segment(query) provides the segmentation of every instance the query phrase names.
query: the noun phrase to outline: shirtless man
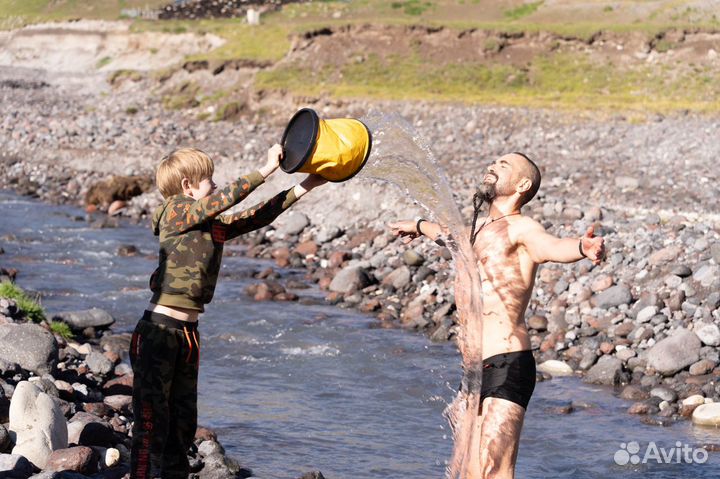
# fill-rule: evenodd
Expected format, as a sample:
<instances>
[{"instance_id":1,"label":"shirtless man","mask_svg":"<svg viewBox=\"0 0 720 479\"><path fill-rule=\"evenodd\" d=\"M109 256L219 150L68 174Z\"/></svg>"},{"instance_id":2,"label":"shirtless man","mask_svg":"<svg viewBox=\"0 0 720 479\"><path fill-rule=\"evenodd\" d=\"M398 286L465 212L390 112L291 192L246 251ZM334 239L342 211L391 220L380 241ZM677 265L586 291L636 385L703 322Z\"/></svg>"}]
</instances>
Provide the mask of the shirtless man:
<instances>
[{"instance_id":1,"label":"shirtless man","mask_svg":"<svg viewBox=\"0 0 720 479\"><path fill-rule=\"evenodd\" d=\"M572 263L588 257L595 265L604 257L604 239L594 236L592 227L580 238L558 238L546 232L542 225L521 213L521 208L534 197L540 186L541 175L536 165L524 154L512 153L502 156L490 165L474 198L475 209L472 228L469 232L482 282L483 304L482 352L483 362L478 426L480 434L474 434L471 452L472 465L465 478L513 479L520 435L526 409L535 386L536 369L524 316L533 288L538 265L547 262ZM401 236L406 243L422 235L441 243L446 227L423 220L395 222L389 225L394 234ZM489 204L488 216L481 222L477 220L483 201ZM463 387L472 387L473 382L466 370Z\"/></svg>"}]
</instances>

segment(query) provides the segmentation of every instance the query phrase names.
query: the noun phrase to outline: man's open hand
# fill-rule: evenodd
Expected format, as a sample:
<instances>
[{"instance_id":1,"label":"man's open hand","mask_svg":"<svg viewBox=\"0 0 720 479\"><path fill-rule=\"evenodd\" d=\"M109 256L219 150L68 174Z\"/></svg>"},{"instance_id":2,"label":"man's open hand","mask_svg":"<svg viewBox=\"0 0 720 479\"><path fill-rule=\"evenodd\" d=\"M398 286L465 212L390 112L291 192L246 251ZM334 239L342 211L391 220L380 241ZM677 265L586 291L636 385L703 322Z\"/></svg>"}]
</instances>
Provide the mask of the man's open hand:
<instances>
[{"instance_id":1,"label":"man's open hand","mask_svg":"<svg viewBox=\"0 0 720 479\"><path fill-rule=\"evenodd\" d=\"M411 241L419 236L419 234L416 229L416 222L411 220L403 220L387 224L391 230L392 234L399 236L404 244L409 244Z\"/></svg>"},{"instance_id":2,"label":"man's open hand","mask_svg":"<svg viewBox=\"0 0 720 479\"><path fill-rule=\"evenodd\" d=\"M602 237L594 237L594 226L589 226L584 236L580 239L582 247L582 250L586 257L592 261L594 265L598 265L603 260L605 255L604 240Z\"/></svg>"}]
</instances>

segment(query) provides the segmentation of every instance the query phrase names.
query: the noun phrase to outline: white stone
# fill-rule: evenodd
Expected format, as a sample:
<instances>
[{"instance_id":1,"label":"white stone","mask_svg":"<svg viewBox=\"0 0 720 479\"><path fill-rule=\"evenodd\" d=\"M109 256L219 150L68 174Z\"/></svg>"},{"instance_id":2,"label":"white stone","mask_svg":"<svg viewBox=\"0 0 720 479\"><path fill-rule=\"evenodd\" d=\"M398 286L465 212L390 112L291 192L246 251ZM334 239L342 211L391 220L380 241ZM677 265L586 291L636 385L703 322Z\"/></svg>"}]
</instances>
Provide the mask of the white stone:
<instances>
[{"instance_id":1,"label":"white stone","mask_svg":"<svg viewBox=\"0 0 720 479\"><path fill-rule=\"evenodd\" d=\"M573 369L569 365L562 361L556 360L548 360L538 365L538 370L545 373L549 374L552 376L566 376L573 375Z\"/></svg>"},{"instance_id":2,"label":"white stone","mask_svg":"<svg viewBox=\"0 0 720 479\"><path fill-rule=\"evenodd\" d=\"M694 331L700 339L702 343L708 346L720 346L720 329L717 325L710 323L706 323L708 324L703 324L696 328Z\"/></svg>"},{"instance_id":3,"label":"white stone","mask_svg":"<svg viewBox=\"0 0 720 479\"><path fill-rule=\"evenodd\" d=\"M115 448L108 448L105 453L105 457L104 459L106 467L113 467L117 465L120 461L121 455L119 450Z\"/></svg>"},{"instance_id":4,"label":"white stone","mask_svg":"<svg viewBox=\"0 0 720 479\"><path fill-rule=\"evenodd\" d=\"M692 420L694 424L704 426L720 426L720 403L711 403L709 404L702 404L695 409L692 416Z\"/></svg>"},{"instance_id":5,"label":"white stone","mask_svg":"<svg viewBox=\"0 0 720 479\"><path fill-rule=\"evenodd\" d=\"M705 403L705 399L702 395L696 394L697 395L692 395L688 397L682 401L683 406L701 405Z\"/></svg>"},{"instance_id":6,"label":"white stone","mask_svg":"<svg viewBox=\"0 0 720 479\"><path fill-rule=\"evenodd\" d=\"M22 455L40 469L44 468L51 453L56 450L68 448L68 436L67 423L58 404L54 402L50 396L28 381L22 381L17 385L11 401L9 413L10 425L9 430L16 435L15 446L11 453Z\"/></svg>"},{"instance_id":7,"label":"white stone","mask_svg":"<svg viewBox=\"0 0 720 479\"><path fill-rule=\"evenodd\" d=\"M636 318L636 322L644 323L648 321L657 314L658 310L656 306L647 306L639 311Z\"/></svg>"}]
</instances>

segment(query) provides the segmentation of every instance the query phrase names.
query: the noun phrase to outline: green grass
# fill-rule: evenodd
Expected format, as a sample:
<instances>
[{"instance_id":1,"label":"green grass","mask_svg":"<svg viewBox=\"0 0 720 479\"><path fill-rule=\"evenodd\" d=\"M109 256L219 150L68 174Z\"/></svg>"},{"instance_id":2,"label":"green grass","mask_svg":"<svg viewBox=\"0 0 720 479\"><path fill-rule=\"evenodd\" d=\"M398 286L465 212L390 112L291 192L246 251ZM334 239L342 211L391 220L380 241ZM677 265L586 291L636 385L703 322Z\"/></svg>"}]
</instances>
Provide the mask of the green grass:
<instances>
[{"instance_id":1,"label":"green grass","mask_svg":"<svg viewBox=\"0 0 720 479\"><path fill-rule=\"evenodd\" d=\"M158 22L144 21L135 22L132 27L132 31L160 31L168 33L179 33L190 32L215 34L226 40L225 44L209 52L190 56L187 61L202 60L219 60L219 61L240 59L261 62L274 62L283 58L290 48L290 34L293 30L282 25L266 24L258 26L251 26L243 23L242 19L190 20L171 20Z\"/></svg>"},{"instance_id":2,"label":"green grass","mask_svg":"<svg viewBox=\"0 0 720 479\"><path fill-rule=\"evenodd\" d=\"M96 68L99 69L111 63L112 59L111 57L104 57L96 63Z\"/></svg>"},{"instance_id":3,"label":"green grass","mask_svg":"<svg viewBox=\"0 0 720 479\"><path fill-rule=\"evenodd\" d=\"M513 20L517 20L535 13L538 9L544 3L542 0L537 2L527 3L513 9L508 10L504 12L504 16L508 19Z\"/></svg>"},{"instance_id":4,"label":"green grass","mask_svg":"<svg viewBox=\"0 0 720 479\"><path fill-rule=\"evenodd\" d=\"M120 18L122 9L130 8L159 7L168 3L168 0L0 0L0 28L16 28L27 24L48 21L55 21L82 18L91 18L112 20Z\"/></svg>"},{"instance_id":5,"label":"green grass","mask_svg":"<svg viewBox=\"0 0 720 479\"><path fill-rule=\"evenodd\" d=\"M9 282L2 282L0 285L0 297L8 298L14 300L19 308L27 319L34 322L40 322L46 320L43 308L39 305L38 298L32 298L20 288L14 284Z\"/></svg>"},{"instance_id":6,"label":"green grass","mask_svg":"<svg viewBox=\"0 0 720 479\"><path fill-rule=\"evenodd\" d=\"M390 4L393 9L402 9L405 14L414 16L418 16L423 14L427 10L433 7L433 3L425 1L417 0L408 0L404 1L395 1Z\"/></svg>"},{"instance_id":7,"label":"green grass","mask_svg":"<svg viewBox=\"0 0 720 479\"><path fill-rule=\"evenodd\" d=\"M65 339L70 339L74 336L69 325L61 321L52 321L50 324L50 328L53 333L58 335Z\"/></svg>"},{"instance_id":8,"label":"green grass","mask_svg":"<svg viewBox=\"0 0 720 479\"><path fill-rule=\"evenodd\" d=\"M607 65L594 63L585 54L551 54L537 58L526 69L501 64L489 65L468 62L460 64L436 65L423 62L419 57L382 59L372 55L363 62L345 65L338 73L329 67L316 71L297 65L289 65L270 71L259 72L256 78L256 88L282 90L305 95L341 97L366 97L382 99L457 101L575 110L585 110L666 112L687 109L697 111L717 111L720 104L714 85L720 81L720 74L708 70L700 74L691 71L671 77L663 72L644 67L634 70L624 70Z\"/></svg>"}]
</instances>

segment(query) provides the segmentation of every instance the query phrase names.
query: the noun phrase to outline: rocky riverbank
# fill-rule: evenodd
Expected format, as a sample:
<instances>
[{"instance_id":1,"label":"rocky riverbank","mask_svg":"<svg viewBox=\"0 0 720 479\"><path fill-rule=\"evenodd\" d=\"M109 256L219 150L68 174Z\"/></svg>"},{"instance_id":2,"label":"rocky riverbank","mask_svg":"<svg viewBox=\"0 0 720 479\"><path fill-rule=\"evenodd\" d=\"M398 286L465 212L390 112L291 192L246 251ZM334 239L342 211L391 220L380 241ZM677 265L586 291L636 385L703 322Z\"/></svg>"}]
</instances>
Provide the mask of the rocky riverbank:
<instances>
[{"instance_id":1,"label":"rocky riverbank","mask_svg":"<svg viewBox=\"0 0 720 479\"><path fill-rule=\"evenodd\" d=\"M658 425L690 415L697 404L720 401L718 346L720 342L720 207L714 159L720 154L720 119L696 116L656 117L640 124L618 116L599 119L531 110L440 104L346 102L315 100L310 105L326 117L363 116L371 109L401 112L432 145L466 217L470 217L470 196L482 169L499 154L520 149L540 163L544 181L539 195L525 212L542 222L552 234L578 237L590 223L606 238L608 260L594 268L587 260L571 265L543 265L526 315L537 359L543 375L578 374L590 382L621 386L620 394L637 402L629 410ZM122 80L104 95L85 93L17 79L0 87L4 112L0 130L4 170L0 184L48 201L84 204L92 186L115 175L151 177L153 166L163 154L177 145L193 145L207 150L216 161L216 181L220 183L259 165L268 146L278 140L284 124L302 100L269 103L266 111L231 122L206 122L189 118L181 112L164 110L148 92L157 87L150 78ZM420 208L391 187L358 179L346 183L329 185L309 195L274 225L241 239L249 256L275 259L279 267L306 267L307 278L328 291L327 300L341 307L352 307L377 315L378 325L424 331L435 341L453 339L455 328L450 252L419 240L406 248L388 234L386 221L420 214ZM156 191L127 198L111 196L88 207L92 210L114 207L111 212L143 220L161 200ZM291 290L299 284L279 284L267 270L249 293L259 300L297 298ZM264 198L296 181L292 176L277 174L257 195Z\"/></svg>"},{"instance_id":2,"label":"rocky riverbank","mask_svg":"<svg viewBox=\"0 0 720 479\"><path fill-rule=\"evenodd\" d=\"M133 374L128 361L130 334L115 334L109 329L115 321L110 314L100 309L58 312L47 315L51 320L39 319L37 310L32 313L26 310L27 300L7 298L10 287L0 293L0 426L0 476L19 479L31 477L53 478L61 477L106 479L128 477L132 420L133 414L131 401ZM200 426L196 433L194 445L189 454L192 477L205 478L247 478L253 476L252 470L226 455L214 431ZM305 479L323 478L322 473L314 472L301 476ZM10 279L11 273L2 269L2 275Z\"/></svg>"}]
</instances>

